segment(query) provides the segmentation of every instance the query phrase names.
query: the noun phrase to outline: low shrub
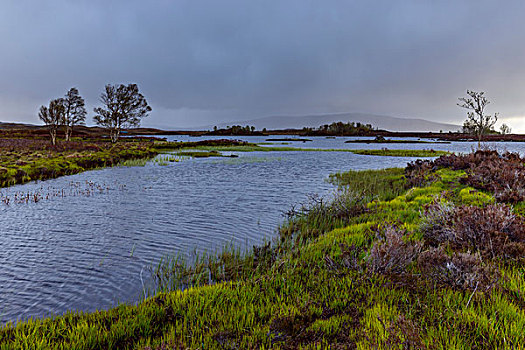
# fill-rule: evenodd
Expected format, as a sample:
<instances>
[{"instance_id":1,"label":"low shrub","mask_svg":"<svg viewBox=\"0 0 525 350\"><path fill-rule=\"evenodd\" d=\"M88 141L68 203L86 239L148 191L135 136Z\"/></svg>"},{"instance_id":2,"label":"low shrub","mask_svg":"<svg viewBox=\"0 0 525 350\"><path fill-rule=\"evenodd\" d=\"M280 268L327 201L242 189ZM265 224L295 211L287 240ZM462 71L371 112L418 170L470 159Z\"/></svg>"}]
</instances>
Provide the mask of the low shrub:
<instances>
[{"instance_id":1,"label":"low shrub","mask_svg":"<svg viewBox=\"0 0 525 350\"><path fill-rule=\"evenodd\" d=\"M420 160L408 164L405 170L405 175L408 186L423 186L435 180L435 171L441 168L450 168L454 170L465 170L467 176L461 179L461 182L466 185L493 193L497 201L509 203L517 203L525 200L525 160L521 158L519 154L506 152L501 154L493 150L478 150L476 152L464 155L444 155L434 160Z\"/></svg>"},{"instance_id":2,"label":"low shrub","mask_svg":"<svg viewBox=\"0 0 525 350\"><path fill-rule=\"evenodd\" d=\"M382 274L401 274L406 272L406 268L416 259L422 248L422 242L407 241L403 238L406 236L406 231L401 231L391 226L387 226L371 248L368 260L368 265L371 271Z\"/></svg>"},{"instance_id":3,"label":"low shrub","mask_svg":"<svg viewBox=\"0 0 525 350\"><path fill-rule=\"evenodd\" d=\"M422 220L419 227L423 234L426 244L433 246L437 246L444 242L448 242L454 240L454 232L452 228L454 224L454 213L456 208L452 202L435 200L432 204L426 206L422 213Z\"/></svg>"},{"instance_id":4,"label":"low shrub","mask_svg":"<svg viewBox=\"0 0 525 350\"><path fill-rule=\"evenodd\" d=\"M512 208L504 204L490 204L483 207L471 206L454 206L449 202L436 202L426 207L420 229L427 244L434 247L442 245L449 245L452 249L464 252L468 251L479 252L483 258L501 258L505 260L522 260L525 249L525 220L521 217L514 214Z\"/></svg>"},{"instance_id":5,"label":"low shrub","mask_svg":"<svg viewBox=\"0 0 525 350\"><path fill-rule=\"evenodd\" d=\"M484 264L479 253L452 253L452 255L447 254L444 247L442 246L422 252L417 259L417 265L424 277L429 280L441 286L459 290L469 290L488 291L496 286L500 275L498 269L488 264Z\"/></svg>"}]
</instances>

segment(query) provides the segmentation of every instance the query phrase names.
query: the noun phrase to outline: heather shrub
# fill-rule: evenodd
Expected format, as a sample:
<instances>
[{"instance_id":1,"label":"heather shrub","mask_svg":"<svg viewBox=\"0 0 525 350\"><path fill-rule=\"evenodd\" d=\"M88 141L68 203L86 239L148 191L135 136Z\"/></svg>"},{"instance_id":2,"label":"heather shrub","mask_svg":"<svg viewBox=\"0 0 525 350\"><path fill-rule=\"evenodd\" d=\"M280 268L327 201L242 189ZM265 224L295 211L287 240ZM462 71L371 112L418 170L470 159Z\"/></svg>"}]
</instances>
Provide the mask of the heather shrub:
<instances>
[{"instance_id":1,"label":"heather shrub","mask_svg":"<svg viewBox=\"0 0 525 350\"><path fill-rule=\"evenodd\" d=\"M515 233L521 229L515 225L516 218L512 212L511 208L505 205L489 205L483 208L472 206L463 207L458 207L455 213L455 232L454 243L459 247L491 254L494 258L496 253L501 250L502 246L512 233Z\"/></svg>"},{"instance_id":2,"label":"heather shrub","mask_svg":"<svg viewBox=\"0 0 525 350\"><path fill-rule=\"evenodd\" d=\"M449 245L453 250L479 252L483 258L494 258L498 257L508 260L521 260L525 251L525 220L514 214L512 208L504 204L491 204L484 207L470 206L460 206L456 207L448 203L434 203L426 207L420 229L427 244L434 247L441 245Z\"/></svg>"},{"instance_id":3,"label":"heather shrub","mask_svg":"<svg viewBox=\"0 0 525 350\"><path fill-rule=\"evenodd\" d=\"M405 272L408 265L412 263L417 257L422 248L422 242L405 241L406 231L401 231L391 226L387 226L375 242L370 251L368 261L368 266L370 270L376 273L387 274L401 274Z\"/></svg>"},{"instance_id":4,"label":"heather shrub","mask_svg":"<svg viewBox=\"0 0 525 350\"><path fill-rule=\"evenodd\" d=\"M484 264L479 253L453 253L450 257L445 251L444 247L442 246L422 252L417 259L417 265L424 277L441 286L461 290L470 290L487 291L493 288L497 283L499 279L499 272L495 267Z\"/></svg>"},{"instance_id":5,"label":"heather shrub","mask_svg":"<svg viewBox=\"0 0 525 350\"><path fill-rule=\"evenodd\" d=\"M437 177L433 174L437 168L431 161L427 160L417 160L414 162L408 163L405 169L405 173L406 185L407 188L418 187L422 187L428 185L433 182L437 180Z\"/></svg>"},{"instance_id":6,"label":"heather shrub","mask_svg":"<svg viewBox=\"0 0 525 350\"><path fill-rule=\"evenodd\" d=\"M390 325L386 330L387 338L384 345L388 349L429 349L421 340L421 334L423 334L423 330L412 320L403 315L399 315L396 319L392 321Z\"/></svg>"},{"instance_id":7,"label":"heather shrub","mask_svg":"<svg viewBox=\"0 0 525 350\"><path fill-rule=\"evenodd\" d=\"M354 244L350 245L350 246L344 243L340 243L339 246L342 253L334 259L327 255L324 258L327 268L333 271L338 272L345 269L357 270L361 271L363 267L361 261L360 256L363 250L362 247L357 246Z\"/></svg>"},{"instance_id":8,"label":"heather shrub","mask_svg":"<svg viewBox=\"0 0 525 350\"><path fill-rule=\"evenodd\" d=\"M453 241L454 237L454 232L452 228L454 224L454 213L456 208L452 202L435 201L427 206L426 205L422 214L422 220L420 224L420 229L422 232L426 243L432 246L437 246L442 243L445 242Z\"/></svg>"},{"instance_id":9,"label":"heather shrub","mask_svg":"<svg viewBox=\"0 0 525 350\"><path fill-rule=\"evenodd\" d=\"M453 170L466 170L467 176L461 179L462 183L475 188L493 193L498 202L517 203L525 200L525 160L520 157L518 153L510 153L508 152L501 154L493 150L478 150L476 152L464 155L445 155L433 160L420 160L408 164L405 170L405 175L408 186L419 186L427 184L435 179L435 171L441 168L450 168Z\"/></svg>"}]
</instances>

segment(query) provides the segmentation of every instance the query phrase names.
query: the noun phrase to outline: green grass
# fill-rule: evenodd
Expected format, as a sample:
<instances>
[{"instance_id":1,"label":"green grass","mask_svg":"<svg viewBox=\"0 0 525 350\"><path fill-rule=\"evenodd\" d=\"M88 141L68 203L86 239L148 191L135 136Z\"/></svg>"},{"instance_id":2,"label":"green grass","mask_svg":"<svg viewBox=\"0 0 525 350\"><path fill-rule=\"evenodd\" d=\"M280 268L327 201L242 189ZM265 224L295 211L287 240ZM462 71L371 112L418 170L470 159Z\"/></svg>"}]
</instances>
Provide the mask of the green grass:
<instances>
[{"instance_id":1,"label":"green grass","mask_svg":"<svg viewBox=\"0 0 525 350\"><path fill-rule=\"evenodd\" d=\"M402 157L437 157L443 155L449 154L451 153L446 151L424 150L407 150L385 149L378 150L351 150L351 152L361 155L385 156Z\"/></svg>"},{"instance_id":2,"label":"green grass","mask_svg":"<svg viewBox=\"0 0 525 350\"><path fill-rule=\"evenodd\" d=\"M360 140L348 140L344 142L347 143L361 143L372 144L370 143L379 144L449 144L452 142L448 141L434 141L412 140L397 140L385 139L381 140L373 139L362 139Z\"/></svg>"},{"instance_id":3,"label":"green grass","mask_svg":"<svg viewBox=\"0 0 525 350\"><path fill-rule=\"evenodd\" d=\"M69 313L63 316L8 325L0 329L0 348L151 349L185 348L198 349L237 348L241 349L266 348L449 349L475 349L524 348L523 331L525 324L525 275L522 265L500 264L504 276L499 287L491 291L454 289L432 283L411 264L403 274L380 274L370 270L371 253L385 227L392 224L407 231L404 241L421 242L421 225L424 219L424 206L437 200L460 205L485 205L495 200L491 194L474 190L461 184L466 172L441 169L436 172L436 181L425 187L405 188L402 168L343 173L331 176L329 180L340 187L340 192L330 199L314 198L311 203L289 212L289 221L280 228L278 237L272 242L245 253L229 248L218 253L198 256L191 263L179 257L167 257L152 269L158 288L157 293L136 305L121 305L110 310L91 313Z\"/></svg>"},{"instance_id":4,"label":"green grass","mask_svg":"<svg viewBox=\"0 0 525 350\"><path fill-rule=\"evenodd\" d=\"M405 191L404 184L404 170L400 168L390 168L386 169L357 171L349 171L330 175L328 181L340 188L347 188L355 192L360 192L370 200L374 199L385 200L390 200L398 196Z\"/></svg>"},{"instance_id":5,"label":"green grass","mask_svg":"<svg viewBox=\"0 0 525 350\"><path fill-rule=\"evenodd\" d=\"M143 166L146 160L158 154L150 148L142 144L124 144L99 146L99 145L87 145L85 150L77 150L55 151L43 149L39 150L30 150L10 151L0 150L0 187L5 187L37 180L44 180L61 176L75 174L87 170L111 166Z\"/></svg>"},{"instance_id":6,"label":"green grass","mask_svg":"<svg viewBox=\"0 0 525 350\"><path fill-rule=\"evenodd\" d=\"M145 166L148 162L149 161L148 159L140 158L138 159L130 159L122 161L117 164L117 166L128 167L141 166Z\"/></svg>"}]
</instances>

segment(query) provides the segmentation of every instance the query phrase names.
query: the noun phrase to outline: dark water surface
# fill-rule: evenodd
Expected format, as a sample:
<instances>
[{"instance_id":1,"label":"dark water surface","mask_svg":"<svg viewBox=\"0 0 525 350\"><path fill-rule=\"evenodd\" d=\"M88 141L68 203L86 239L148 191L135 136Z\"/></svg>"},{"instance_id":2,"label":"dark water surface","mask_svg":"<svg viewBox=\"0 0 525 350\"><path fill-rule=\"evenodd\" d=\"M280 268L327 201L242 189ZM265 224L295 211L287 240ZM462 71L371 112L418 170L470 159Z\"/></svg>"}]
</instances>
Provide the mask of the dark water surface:
<instances>
[{"instance_id":1,"label":"dark water surface","mask_svg":"<svg viewBox=\"0 0 525 350\"><path fill-rule=\"evenodd\" d=\"M148 285L149 275L148 268L166 254L177 252L187 255L194 251L212 251L230 243L246 248L272 238L283 219L282 213L292 205L306 201L308 194L329 195L335 189L325 181L329 174L340 171L405 166L411 158L361 156L346 152L263 152L243 153L235 152L240 158L187 159L162 166L153 161L142 167L114 167L0 190L0 198L10 198L9 204L0 203L0 323L63 313L69 310L91 311L110 308L120 302L136 302L140 297L143 284ZM288 146L331 148L431 148L469 152L474 143L385 145L343 144L347 138L330 139L315 138L315 142L295 143ZM523 144L506 143L497 145L500 149L523 150ZM200 138L169 137L173 139L196 141ZM262 142L265 138L245 138L252 142Z\"/></svg>"}]
</instances>

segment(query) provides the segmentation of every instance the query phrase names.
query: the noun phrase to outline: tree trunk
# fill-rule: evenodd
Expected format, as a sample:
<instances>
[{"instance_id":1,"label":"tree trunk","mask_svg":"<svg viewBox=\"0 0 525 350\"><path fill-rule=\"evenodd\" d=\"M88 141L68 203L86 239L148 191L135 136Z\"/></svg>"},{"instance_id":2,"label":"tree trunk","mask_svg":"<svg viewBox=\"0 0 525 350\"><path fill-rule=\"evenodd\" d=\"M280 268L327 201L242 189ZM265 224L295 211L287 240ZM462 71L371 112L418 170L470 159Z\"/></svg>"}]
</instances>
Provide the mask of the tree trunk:
<instances>
[{"instance_id":1,"label":"tree trunk","mask_svg":"<svg viewBox=\"0 0 525 350\"><path fill-rule=\"evenodd\" d=\"M65 141L70 141L72 132L72 127L68 126L66 126L65 139Z\"/></svg>"},{"instance_id":2,"label":"tree trunk","mask_svg":"<svg viewBox=\"0 0 525 350\"><path fill-rule=\"evenodd\" d=\"M482 133L481 131L478 135L478 150L482 149L481 148Z\"/></svg>"},{"instance_id":3,"label":"tree trunk","mask_svg":"<svg viewBox=\"0 0 525 350\"><path fill-rule=\"evenodd\" d=\"M52 129L50 130L51 142L54 147L56 144L56 129Z\"/></svg>"},{"instance_id":4,"label":"tree trunk","mask_svg":"<svg viewBox=\"0 0 525 350\"><path fill-rule=\"evenodd\" d=\"M110 132L110 136L112 144L117 142L119 137L120 131L119 129L111 129Z\"/></svg>"}]
</instances>

